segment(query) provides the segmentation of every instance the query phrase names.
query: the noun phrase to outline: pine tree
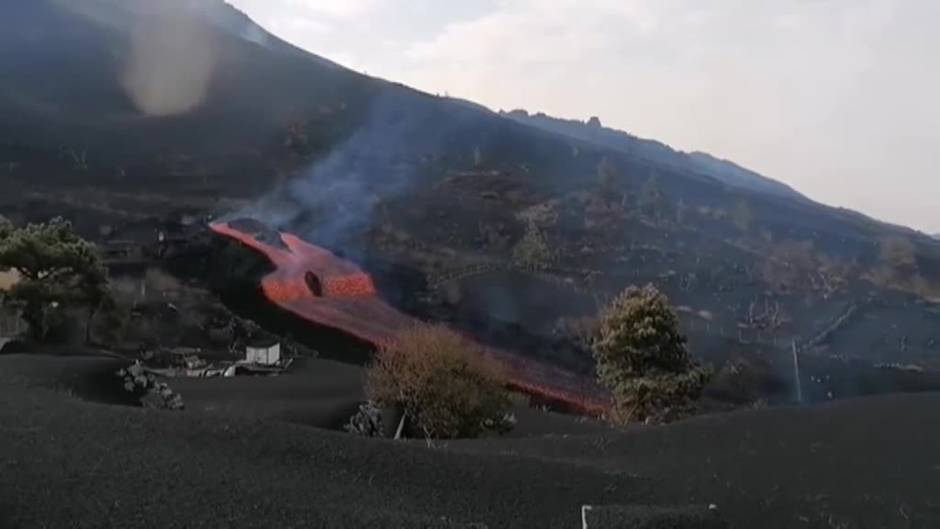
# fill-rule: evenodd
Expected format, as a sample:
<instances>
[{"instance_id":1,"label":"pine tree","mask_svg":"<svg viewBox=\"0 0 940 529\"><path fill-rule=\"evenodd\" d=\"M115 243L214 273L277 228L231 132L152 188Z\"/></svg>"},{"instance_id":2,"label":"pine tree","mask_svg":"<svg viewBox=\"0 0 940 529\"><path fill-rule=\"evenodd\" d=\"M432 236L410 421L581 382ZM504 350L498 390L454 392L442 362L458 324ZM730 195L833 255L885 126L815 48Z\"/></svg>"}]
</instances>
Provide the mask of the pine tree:
<instances>
[{"instance_id":1,"label":"pine tree","mask_svg":"<svg viewBox=\"0 0 940 529\"><path fill-rule=\"evenodd\" d=\"M97 311L110 301L107 272L92 244L76 235L70 223L60 218L41 224L30 224L17 230L8 222L0 221L0 270L16 270L20 279L9 291L7 300L21 311L23 320L29 324L32 337L41 341L48 337L50 316L67 308L82 306L88 309L88 320L86 324L86 340L89 332L90 323Z\"/></svg>"},{"instance_id":2,"label":"pine tree","mask_svg":"<svg viewBox=\"0 0 940 529\"><path fill-rule=\"evenodd\" d=\"M700 396L711 372L697 366L688 351L686 339L679 331L679 321L667 298L650 284L643 288L629 287L601 313L599 329L593 345L599 381L613 392L614 402L611 418L616 422L661 422L687 414L694 408L694 403Z\"/></svg>"}]
</instances>

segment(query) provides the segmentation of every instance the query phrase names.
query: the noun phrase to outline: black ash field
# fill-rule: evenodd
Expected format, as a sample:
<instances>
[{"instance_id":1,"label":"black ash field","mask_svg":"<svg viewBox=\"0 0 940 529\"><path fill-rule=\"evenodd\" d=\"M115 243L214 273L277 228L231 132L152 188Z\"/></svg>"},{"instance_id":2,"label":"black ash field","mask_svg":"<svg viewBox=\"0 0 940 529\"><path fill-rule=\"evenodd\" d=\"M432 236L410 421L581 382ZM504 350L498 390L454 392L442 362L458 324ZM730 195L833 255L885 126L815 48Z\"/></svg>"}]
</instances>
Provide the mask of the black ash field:
<instances>
[{"instance_id":1,"label":"black ash field","mask_svg":"<svg viewBox=\"0 0 940 529\"><path fill-rule=\"evenodd\" d=\"M310 360L294 374L278 378L198 381L200 388L188 387L189 409L179 413L149 411L123 405L118 392L102 391L100 382L122 363L110 358L11 355L0 357L0 528L50 527L579 527L581 504L667 505L715 504L735 528L928 528L940 525L940 394L899 395L847 401L811 408L782 408L707 416L670 426L617 431L570 418L530 411L521 416L516 437L440 443L374 441L328 429L358 398L359 379L355 369L328 361Z\"/></svg>"}]
</instances>

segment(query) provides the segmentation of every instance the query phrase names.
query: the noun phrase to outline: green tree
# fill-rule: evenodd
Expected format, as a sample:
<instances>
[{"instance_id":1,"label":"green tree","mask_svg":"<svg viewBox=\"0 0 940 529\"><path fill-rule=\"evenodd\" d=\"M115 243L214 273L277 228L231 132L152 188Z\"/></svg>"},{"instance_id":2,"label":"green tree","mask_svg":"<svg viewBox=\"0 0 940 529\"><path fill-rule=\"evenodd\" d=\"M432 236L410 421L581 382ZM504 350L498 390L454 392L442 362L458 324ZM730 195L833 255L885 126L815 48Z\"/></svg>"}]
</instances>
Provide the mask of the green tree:
<instances>
[{"instance_id":1,"label":"green tree","mask_svg":"<svg viewBox=\"0 0 940 529\"><path fill-rule=\"evenodd\" d=\"M404 411L409 425L429 438L475 437L487 431L503 432L513 425L508 413L510 405L505 376L500 370L473 350L473 345L457 334L445 328L436 326L419 326L399 334L394 342L381 348L367 372L366 392L369 399L380 407L398 407Z\"/></svg>"},{"instance_id":2,"label":"green tree","mask_svg":"<svg viewBox=\"0 0 940 529\"><path fill-rule=\"evenodd\" d=\"M19 275L19 280L9 291L7 301L20 309L23 318L29 326L32 337L42 342L47 339L50 331L51 318L67 309L83 307L89 312L85 327L85 339L89 341L90 325L96 313L110 302L107 272L92 245L75 234L70 223L59 217L46 223L28 225L17 230L8 222L0 222L0 270L15 270Z\"/></svg>"},{"instance_id":3,"label":"green tree","mask_svg":"<svg viewBox=\"0 0 940 529\"><path fill-rule=\"evenodd\" d=\"M694 406L710 376L710 371L699 367L690 356L685 337L679 332L679 321L667 298L652 285L641 288L630 287L617 297L601 312L600 323L593 345L599 381L612 392L615 401L610 417L617 423L640 422L661 422L680 417L692 411Z\"/></svg>"},{"instance_id":4,"label":"green tree","mask_svg":"<svg viewBox=\"0 0 940 529\"><path fill-rule=\"evenodd\" d=\"M512 259L514 264L523 268L531 270L543 270L551 267L556 261L557 256L550 246L546 236L535 221L530 219L527 223L524 235L516 244L513 249Z\"/></svg>"}]
</instances>

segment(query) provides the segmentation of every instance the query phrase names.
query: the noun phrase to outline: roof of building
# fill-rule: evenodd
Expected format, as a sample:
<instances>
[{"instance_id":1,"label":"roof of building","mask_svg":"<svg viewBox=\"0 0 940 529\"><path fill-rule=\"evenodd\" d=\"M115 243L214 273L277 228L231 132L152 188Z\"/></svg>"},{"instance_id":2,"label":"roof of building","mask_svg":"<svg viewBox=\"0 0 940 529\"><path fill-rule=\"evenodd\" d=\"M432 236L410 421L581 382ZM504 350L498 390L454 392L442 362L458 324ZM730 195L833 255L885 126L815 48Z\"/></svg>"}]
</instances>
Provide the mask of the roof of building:
<instances>
[{"instance_id":1,"label":"roof of building","mask_svg":"<svg viewBox=\"0 0 940 529\"><path fill-rule=\"evenodd\" d=\"M246 345L247 348L258 349L268 349L280 345L279 341L275 339L257 339L255 340L249 341Z\"/></svg>"}]
</instances>

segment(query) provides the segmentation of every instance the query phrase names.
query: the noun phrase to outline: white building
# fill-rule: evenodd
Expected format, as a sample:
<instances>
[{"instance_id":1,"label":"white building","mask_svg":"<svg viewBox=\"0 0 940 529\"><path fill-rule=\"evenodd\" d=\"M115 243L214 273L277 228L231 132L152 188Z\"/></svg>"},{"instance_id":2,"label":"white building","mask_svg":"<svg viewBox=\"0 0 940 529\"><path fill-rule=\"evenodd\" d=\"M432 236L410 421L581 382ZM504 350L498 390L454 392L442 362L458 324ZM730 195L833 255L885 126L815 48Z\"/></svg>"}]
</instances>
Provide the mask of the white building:
<instances>
[{"instance_id":1,"label":"white building","mask_svg":"<svg viewBox=\"0 0 940 529\"><path fill-rule=\"evenodd\" d=\"M266 342L247 346L246 349L246 362L259 365L271 366L276 365L280 362L281 356L281 347L279 342Z\"/></svg>"},{"instance_id":2,"label":"white building","mask_svg":"<svg viewBox=\"0 0 940 529\"><path fill-rule=\"evenodd\" d=\"M9 342L26 332L27 327L24 321L20 318L18 314L0 307L0 351Z\"/></svg>"}]
</instances>

